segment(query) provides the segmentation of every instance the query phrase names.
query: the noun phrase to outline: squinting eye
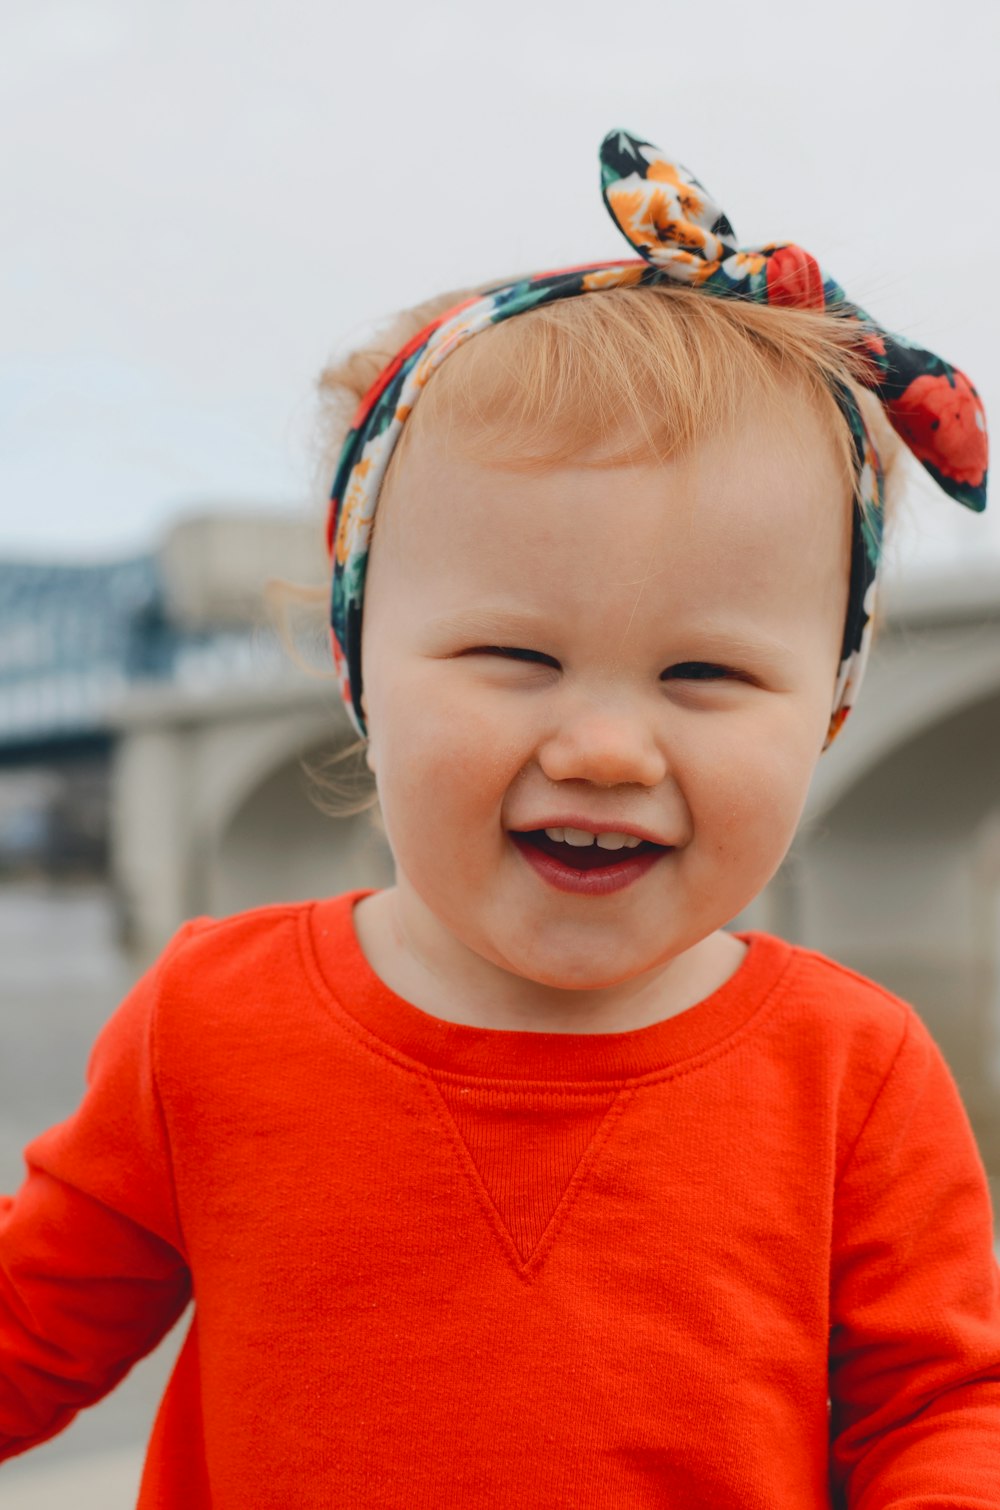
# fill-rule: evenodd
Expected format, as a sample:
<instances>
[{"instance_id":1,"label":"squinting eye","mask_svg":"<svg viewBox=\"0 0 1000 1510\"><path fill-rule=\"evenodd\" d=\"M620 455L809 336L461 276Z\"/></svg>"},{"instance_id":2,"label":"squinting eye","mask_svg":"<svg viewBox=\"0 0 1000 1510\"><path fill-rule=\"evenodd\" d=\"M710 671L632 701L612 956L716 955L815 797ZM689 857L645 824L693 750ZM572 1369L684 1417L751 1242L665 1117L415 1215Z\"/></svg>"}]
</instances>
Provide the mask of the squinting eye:
<instances>
[{"instance_id":1,"label":"squinting eye","mask_svg":"<svg viewBox=\"0 0 1000 1510\"><path fill-rule=\"evenodd\" d=\"M559 662L552 657L536 651L515 647L491 646L479 646L465 653L497 656L542 664L559 669Z\"/></svg>"},{"instance_id":2,"label":"squinting eye","mask_svg":"<svg viewBox=\"0 0 1000 1510\"><path fill-rule=\"evenodd\" d=\"M661 674L661 680L719 680L731 677L743 679L740 673L730 668L712 663L694 662L683 662L672 666Z\"/></svg>"}]
</instances>

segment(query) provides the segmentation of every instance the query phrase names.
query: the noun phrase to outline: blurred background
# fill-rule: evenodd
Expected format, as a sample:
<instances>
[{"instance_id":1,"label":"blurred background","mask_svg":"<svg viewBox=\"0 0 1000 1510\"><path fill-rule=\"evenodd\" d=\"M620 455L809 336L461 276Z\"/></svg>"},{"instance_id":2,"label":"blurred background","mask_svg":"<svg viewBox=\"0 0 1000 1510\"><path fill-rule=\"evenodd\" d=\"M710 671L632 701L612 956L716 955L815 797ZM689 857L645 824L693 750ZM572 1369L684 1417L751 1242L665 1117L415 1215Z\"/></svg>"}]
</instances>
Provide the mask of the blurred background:
<instances>
[{"instance_id":1,"label":"blurred background","mask_svg":"<svg viewBox=\"0 0 1000 1510\"><path fill-rule=\"evenodd\" d=\"M23 1143L77 1104L89 1048L100 1025L184 917L387 882L390 861L370 816L333 820L311 804L302 764L340 747L349 734L327 668L322 612L294 665L270 623L263 593L269 577L323 585L324 488L312 387L322 365L390 312L440 291L527 269L619 256L622 246L598 195L597 145L614 125L651 138L694 170L725 207L744 242L798 239L883 323L939 351L973 376L992 416L1000 412L1000 346L992 253L1000 238L993 160L1000 122L995 76L1000 10L983 0L944 10L934 0L857 0L810 10L794 0L696 7L638 0L624 11L590 2L336 6L313 0L11 0L0 10L4 327L0 364L0 1190L18 1186ZM769 929L840 958L913 1001L941 1045L961 1087L997 1197L1000 1183L1000 505L976 518L946 500L912 468L885 568L886 623L848 732L821 761L801 834L772 886L734 925ZM0 1469L0 1507L133 1506L144 1441L184 1323L115 1393L50 1443Z\"/></svg>"}]
</instances>

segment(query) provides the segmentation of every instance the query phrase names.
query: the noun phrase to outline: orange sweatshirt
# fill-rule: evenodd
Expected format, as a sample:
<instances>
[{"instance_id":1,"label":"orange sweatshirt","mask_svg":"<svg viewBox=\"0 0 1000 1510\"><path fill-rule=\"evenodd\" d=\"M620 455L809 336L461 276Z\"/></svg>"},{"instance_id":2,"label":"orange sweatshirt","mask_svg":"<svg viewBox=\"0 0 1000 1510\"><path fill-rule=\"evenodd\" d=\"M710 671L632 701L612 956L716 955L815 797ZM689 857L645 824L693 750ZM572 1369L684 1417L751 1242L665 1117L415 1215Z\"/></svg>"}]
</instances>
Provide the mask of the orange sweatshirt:
<instances>
[{"instance_id":1,"label":"orange sweatshirt","mask_svg":"<svg viewBox=\"0 0 1000 1510\"><path fill-rule=\"evenodd\" d=\"M78 1113L28 1146L29 1176L18 1195L0 1202L0 1458L44 1440L111 1388L177 1318L194 1290L193 1320L152 1434L139 1505L145 1510L413 1509L796 1510L845 1505L862 1510L996 1510L1000 1505L1000 1296L985 1175L952 1077L912 1008L828 959L757 932L737 974L712 996L674 1018L629 1033L573 1035L482 1029L440 1021L393 995L365 963L352 927L356 894L188 923L111 1019L94 1048L89 1087Z\"/></svg>"}]
</instances>

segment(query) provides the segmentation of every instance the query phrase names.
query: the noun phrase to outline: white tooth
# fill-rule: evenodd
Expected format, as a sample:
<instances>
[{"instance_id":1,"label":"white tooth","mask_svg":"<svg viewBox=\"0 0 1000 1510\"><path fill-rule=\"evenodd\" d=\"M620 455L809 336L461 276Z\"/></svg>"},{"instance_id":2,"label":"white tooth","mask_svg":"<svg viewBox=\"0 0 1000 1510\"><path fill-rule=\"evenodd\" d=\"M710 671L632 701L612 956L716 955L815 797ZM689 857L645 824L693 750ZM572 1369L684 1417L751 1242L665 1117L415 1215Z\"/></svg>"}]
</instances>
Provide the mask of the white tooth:
<instances>
[{"instance_id":1,"label":"white tooth","mask_svg":"<svg viewBox=\"0 0 1000 1510\"><path fill-rule=\"evenodd\" d=\"M630 848L638 847L643 842L638 835L624 835L625 845Z\"/></svg>"},{"instance_id":2,"label":"white tooth","mask_svg":"<svg viewBox=\"0 0 1000 1510\"><path fill-rule=\"evenodd\" d=\"M564 832L564 842L570 845L578 847L587 847L593 845L595 838L593 833L575 828L565 827Z\"/></svg>"},{"instance_id":3,"label":"white tooth","mask_svg":"<svg viewBox=\"0 0 1000 1510\"><path fill-rule=\"evenodd\" d=\"M552 828L547 828L543 831L551 839L558 842L563 842L564 836L564 829L561 827L556 827Z\"/></svg>"},{"instance_id":4,"label":"white tooth","mask_svg":"<svg viewBox=\"0 0 1000 1510\"><path fill-rule=\"evenodd\" d=\"M596 844L603 849L610 850L618 850L629 845L629 836L620 833L606 832L597 835Z\"/></svg>"}]
</instances>

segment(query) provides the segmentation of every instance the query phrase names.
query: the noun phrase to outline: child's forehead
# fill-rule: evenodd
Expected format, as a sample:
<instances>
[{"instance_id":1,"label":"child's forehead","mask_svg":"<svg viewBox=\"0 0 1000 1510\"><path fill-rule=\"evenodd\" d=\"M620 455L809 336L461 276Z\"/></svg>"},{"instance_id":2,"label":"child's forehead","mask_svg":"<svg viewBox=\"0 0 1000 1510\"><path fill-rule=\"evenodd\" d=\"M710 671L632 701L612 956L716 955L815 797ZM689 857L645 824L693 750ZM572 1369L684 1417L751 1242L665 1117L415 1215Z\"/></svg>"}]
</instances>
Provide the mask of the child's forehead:
<instances>
[{"instance_id":1,"label":"child's forehead","mask_svg":"<svg viewBox=\"0 0 1000 1510\"><path fill-rule=\"evenodd\" d=\"M773 619L776 633L796 615L828 612L831 601L842 613L850 546L850 489L820 420L789 412L781 425L774 415L750 409L741 428L714 436L672 458L603 467L598 452L542 469L513 467L469 450L456 435L418 434L395 480L385 520L382 584L423 614L472 610L486 603L515 605L573 622L578 616L605 616L609 632L618 633L638 602L649 625L669 607L672 614L746 615Z\"/></svg>"},{"instance_id":2,"label":"child's forehead","mask_svg":"<svg viewBox=\"0 0 1000 1510\"><path fill-rule=\"evenodd\" d=\"M668 457L653 453L638 432L594 438L563 461L494 453L474 428L453 424L444 429L415 424L385 486L379 528L404 540L407 551L437 549L464 540L486 562L499 547L520 554L519 546L563 560L586 554L587 543L617 541L641 553L654 541L694 544L700 538L714 537L715 547L736 551L779 530L795 535L822 534L845 545L849 538L851 483L823 415L805 394L793 392L748 403L732 425L709 433Z\"/></svg>"},{"instance_id":3,"label":"child's forehead","mask_svg":"<svg viewBox=\"0 0 1000 1510\"><path fill-rule=\"evenodd\" d=\"M564 300L499 321L458 346L427 380L405 424L389 470L403 470L407 451L425 438L451 442L477 458L518 469L528 462L563 466L585 456L589 465L601 454L626 463L634 454L668 458L723 430L739 428L747 413L766 416L787 436L805 417L812 432L819 418L847 470L853 465L853 441L827 379L832 355L830 331L825 326L822 340L807 320L785 319L789 313L700 296L684 289L631 291L614 288L591 297Z\"/></svg>"}]
</instances>

